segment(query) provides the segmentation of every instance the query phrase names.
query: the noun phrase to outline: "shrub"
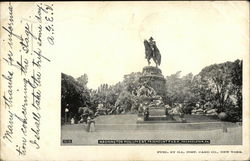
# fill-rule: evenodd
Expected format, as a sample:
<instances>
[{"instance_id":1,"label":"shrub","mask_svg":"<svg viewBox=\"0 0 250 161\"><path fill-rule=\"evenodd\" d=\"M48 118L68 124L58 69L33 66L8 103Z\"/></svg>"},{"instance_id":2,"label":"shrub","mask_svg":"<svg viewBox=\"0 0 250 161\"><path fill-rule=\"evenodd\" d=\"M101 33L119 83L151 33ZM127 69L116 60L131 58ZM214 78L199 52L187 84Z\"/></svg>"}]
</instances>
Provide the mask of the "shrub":
<instances>
[{"instance_id":1,"label":"shrub","mask_svg":"<svg viewBox=\"0 0 250 161\"><path fill-rule=\"evenodd\" d=\"M228 106L230 107L225 108L225 112L227 115L227 119L226 119L227 121L236 122L241 122L242 120L242 108L239 108L241 107L230 105L232 106Z\"/></svg>"},{"instance_id":2,"label":"shrub","mask_svg":"<svg viewBox=\"0 0 250 161\"><path fill-rule=\"evenodd\" d=\"M220 114L219 112L218 118L223 121L226 121L227 119L227 114L225 112L221 112Z\"/></svg>"},{"instance_id":3,"label":"shrub","mask_svg":"<svg viewBox=\"0 0 250 161\"><path fill-rule=\"evenodd\" d=\"M193 106L185 106L182 110L184 114L191 114L192 110L194 109Z\"/></svg>"}]
</instances>

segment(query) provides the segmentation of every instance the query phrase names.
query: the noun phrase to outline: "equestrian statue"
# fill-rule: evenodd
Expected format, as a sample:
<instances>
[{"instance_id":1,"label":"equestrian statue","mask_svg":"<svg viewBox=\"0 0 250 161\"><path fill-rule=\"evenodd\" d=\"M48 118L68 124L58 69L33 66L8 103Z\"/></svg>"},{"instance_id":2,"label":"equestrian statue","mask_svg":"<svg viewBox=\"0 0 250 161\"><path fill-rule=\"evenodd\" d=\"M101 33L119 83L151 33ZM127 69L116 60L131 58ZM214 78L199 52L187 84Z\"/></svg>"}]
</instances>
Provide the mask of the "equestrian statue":
<instances>
[{"instance_id":1,"label":"equestrian statue","mask_svg":"<svg viewBox=\"0 0 250 161\"><path fill-rule=\"evenodd\" d=\"M150 59L152 58L156 65L157 68L161 63L161 55L159 50L156 45L156 43L152 37L150 37L149 41L145 40L144 39L145 53L146 56L144 57L147 59L148 63L149 66L151 64Z\"/></svg>"}]
</instances>

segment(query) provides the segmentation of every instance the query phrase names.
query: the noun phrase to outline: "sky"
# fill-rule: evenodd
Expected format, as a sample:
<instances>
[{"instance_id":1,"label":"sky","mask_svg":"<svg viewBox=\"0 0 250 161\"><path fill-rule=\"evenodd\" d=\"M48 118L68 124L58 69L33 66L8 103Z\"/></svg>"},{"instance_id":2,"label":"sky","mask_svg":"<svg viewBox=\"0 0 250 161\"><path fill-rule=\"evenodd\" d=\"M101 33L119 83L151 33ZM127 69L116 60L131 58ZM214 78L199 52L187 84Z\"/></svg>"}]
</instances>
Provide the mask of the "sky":
<instances>
[{"instance_id":1,"label":"sky","mask_svg":"<svg viewBox=\"0 0 250 161\"><path fill-rule=\"evenodd\" d=\"M247 2L226 1L212 2L184 1L186 2L84 2L74 2L66 5L62 2L55 5L55 25L56 39L55 54L61 57L56 63L62 72L70 75L76 78L86 73L88 76L88 87L96 89L100 84L105 83L112 85L123 80L123 75L135 72L142 71L142 67L147 66L143 41L151 36L154 38L162 56L160 68L164 76L170 75L178 71L182 71L182 75L190 73L197 74L206 66L216 63L222 63L226 61L233 61L237 59L243 59L249 51L249 14Z\"/></svg>"}]
</instances>

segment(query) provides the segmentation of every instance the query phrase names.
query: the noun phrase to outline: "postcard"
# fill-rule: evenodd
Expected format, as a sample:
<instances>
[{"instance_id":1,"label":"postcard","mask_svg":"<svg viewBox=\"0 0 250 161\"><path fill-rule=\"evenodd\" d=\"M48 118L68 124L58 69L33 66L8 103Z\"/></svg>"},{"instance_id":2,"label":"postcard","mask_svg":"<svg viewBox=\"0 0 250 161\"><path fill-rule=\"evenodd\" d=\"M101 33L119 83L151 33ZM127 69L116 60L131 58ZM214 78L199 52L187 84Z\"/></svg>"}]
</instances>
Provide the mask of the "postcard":
<instances>
[{"instance_id":1,"label":"postcard","mask_svg":"<svg viewBox=\"0 0 250 161\"><path fill-rule=\"evenodd\" d=\"M1 2L1 112L1 160L149 160L249 160L249 113L249 3L241 1L149 1L111 2L107 1L83 2Z\"/></svg>"}]
</instances>

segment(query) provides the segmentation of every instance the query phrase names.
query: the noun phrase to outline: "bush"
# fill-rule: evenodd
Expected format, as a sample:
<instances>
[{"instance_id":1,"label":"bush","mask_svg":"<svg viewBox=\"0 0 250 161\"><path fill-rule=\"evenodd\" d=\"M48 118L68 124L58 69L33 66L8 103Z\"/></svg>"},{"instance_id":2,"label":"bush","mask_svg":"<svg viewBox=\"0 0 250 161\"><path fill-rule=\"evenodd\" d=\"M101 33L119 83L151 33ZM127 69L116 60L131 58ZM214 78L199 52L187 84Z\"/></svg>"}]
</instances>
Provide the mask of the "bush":
<instances>
[{"instance_id":1,"label":"bush","mask_svg":"<svg viewBox=\"0 0 250 161\"><path fill-rule=\"evenodd\" d=\"M225 108L225 112L227 115L227 119L226 119L227 121L236 122L241 122L242 120L242 108L239 108L241 107L230 105L232 106L228 106L230 107Z\"/></svg>"},{"instance_id":2,"label":"bush","mask_svg":"<svg viewBox=\"0 0 250 161\"><path fill-rule=\"evenodd\" d=\"M218 118L223 121L226 121L228 116L225 112L221 112L220 114L219 112Z\"/></svg>"},{"instance_id":3,"label":"bush","mask_svg":"<svg viewBox=\"0 0 250 161\"><path fill-rule=\"evenodd\" d=\"M193 109L194 109L193 106L185 106L182 110L184 114L191 114Z\"/></svg>"}]
</instances>

